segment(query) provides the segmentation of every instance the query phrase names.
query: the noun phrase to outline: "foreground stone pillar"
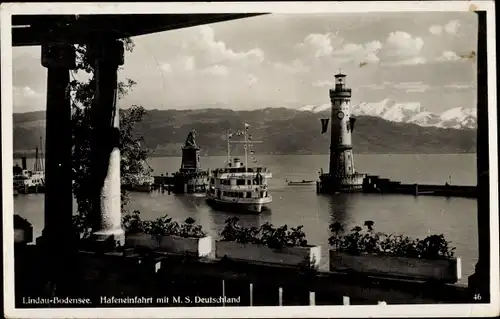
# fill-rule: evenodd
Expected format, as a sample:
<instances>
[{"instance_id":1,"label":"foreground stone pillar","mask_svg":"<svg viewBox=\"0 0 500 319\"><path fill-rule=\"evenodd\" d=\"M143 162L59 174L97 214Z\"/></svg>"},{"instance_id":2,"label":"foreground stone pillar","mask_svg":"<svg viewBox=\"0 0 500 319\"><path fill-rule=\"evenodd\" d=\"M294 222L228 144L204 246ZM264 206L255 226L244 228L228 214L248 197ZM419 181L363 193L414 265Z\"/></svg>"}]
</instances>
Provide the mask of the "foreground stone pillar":
<instances>
[{"instance_id":1,"label":"foreground stone pillar","mask_svg":"<svg viewBox=\"0 0 500 319\"><path fill-rule=\"evenodd\" d=\"M478 261L475 268L475 273L468 278L468 284L471 294L471 301L482 302L490 302L490 220L489 154L488 131L488 77L487 52L486 11L478 12L478 22L477 77L477 115L478 119L477 140L477 146L478 204L477 218L478 228Z\"/></svg>"},{"instance_id":2,"label":"foreground stone pillar","mask_svg":"<svg viewBox=\"0 0 500 319\"><path fill-rule=\"evenodd\" d=\"M45 201L44 228L41 239L55 249L59 249L63 245L71 244L69 238L73 237L72 226L72 216L73 212L72 201L72 176L71 157L72 153L71 110L71 102L69 92L69 83L70 79L69 70L75 68L75 48L69 44L43 44L42 49L42 65L47 68L47 92L46 125L45 174Z\"/></svg>"},{"instance_id":3,"label":"foreground stone pillar","mask_svg":"<svg viewBox=\"0 0 500 319\"><path fill-rule=\"evenodd\" d=\"M124 54L124 48L122 43L113 39L99 39L95 42L87 46L89 60L93 63L96 85L96 89L91 114L93 131L91 136L92 212L92 241L99 243L106 243L113 247L124 245L125 239L124 232L121 227L121 190L120 167L119 132L119 110L116 103L117 93L117 72L118 66L123 64Z\"/></svg>"}]
</instances>

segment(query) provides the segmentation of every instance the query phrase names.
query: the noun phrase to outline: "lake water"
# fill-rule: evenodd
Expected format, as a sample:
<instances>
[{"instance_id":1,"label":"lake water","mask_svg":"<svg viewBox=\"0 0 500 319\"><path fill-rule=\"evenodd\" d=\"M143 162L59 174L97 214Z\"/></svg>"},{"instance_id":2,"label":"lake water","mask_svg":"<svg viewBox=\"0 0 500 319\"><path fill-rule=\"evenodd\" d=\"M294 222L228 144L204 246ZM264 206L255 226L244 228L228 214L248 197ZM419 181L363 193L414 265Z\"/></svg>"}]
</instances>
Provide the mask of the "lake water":
<instances>
[{"instance_id":1,"label":"lake water","mask_svg":"<svg viewBox=\"0 0 500 319\"><path fill-rule=\"evenodd\" d=\"M477 199L397 195L363 194L317 195L315 191L315 185L303 186L287 186L284 179L301 180L317 179L318 173L321 167L327 172L328 155L294 156L258 156L258 164L269 167L274 175L268 186L274 199L269 209L260 215L239 215L241 221L248 226L259 226L268 221L277 226L284 224L292 227L303 224L309 243L322 245L326 264L327 244L330 223L338 221L349 227L362 224L367 220L375 221L375 230L400 234L421 238L431 234L443 234L456 248L456 256L461 257L463 273L462 282L466 282L468 276L472 274L477 260ZM451 180L451 184L464 185L476 185L476 154L438 155L372 155L356 154L355 159L355 166L358 172L373 174L408 183L424 183L443 184ZM151 193L131 193L130 209L139 209L143 219L152 219L166 214L180 221L192 216L211 235L216 236L222 230L225 220L234 214L217 211L207 206L203 197L192 195L171 195L155 192ZM35 236L39 236L43 227L43 195L21 195L14 198L15 212L29 220L34 226ZM154 158L148 161L156 175L167 172L172 173L180 167L181 159L173 157L167 158ZM224 164L225 157L202 157L202 167L213 169ZM28 161L29 168L32 164Z\"/></svg>"}]
</instances>

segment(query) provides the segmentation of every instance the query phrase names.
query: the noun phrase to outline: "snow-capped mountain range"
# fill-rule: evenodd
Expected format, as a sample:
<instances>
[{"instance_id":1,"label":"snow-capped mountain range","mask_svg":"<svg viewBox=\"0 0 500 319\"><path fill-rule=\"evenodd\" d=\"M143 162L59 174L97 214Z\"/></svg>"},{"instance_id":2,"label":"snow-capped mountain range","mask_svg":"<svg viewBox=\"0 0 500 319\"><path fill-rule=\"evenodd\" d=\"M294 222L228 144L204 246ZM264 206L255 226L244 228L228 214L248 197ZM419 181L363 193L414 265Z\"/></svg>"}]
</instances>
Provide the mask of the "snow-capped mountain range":
<instances>
[{"instance_id":1,"label":"snow-capped mountain range","mask_svg":"<svg viewBox=\"0 0 500 319\"><path fill-rule=\"evenodd\" d=\"M351 105L351 111L354 116L358 116L362 115L379 117L391 122L410 123L416 124L420 126L430 126L443 128L466 129L472 129L477 127L477 114L476 109L471 108L457 107L449 109L440 114L436 114L429 111L423 107L418 102L398 103L390 99L385 99L379 102L370 102L372 103L363 102L356 105ZM331 107L329 103L317 106L309 105L302 107L298 110L318 113L327 110Z\"/></svg>"}]
</instances>

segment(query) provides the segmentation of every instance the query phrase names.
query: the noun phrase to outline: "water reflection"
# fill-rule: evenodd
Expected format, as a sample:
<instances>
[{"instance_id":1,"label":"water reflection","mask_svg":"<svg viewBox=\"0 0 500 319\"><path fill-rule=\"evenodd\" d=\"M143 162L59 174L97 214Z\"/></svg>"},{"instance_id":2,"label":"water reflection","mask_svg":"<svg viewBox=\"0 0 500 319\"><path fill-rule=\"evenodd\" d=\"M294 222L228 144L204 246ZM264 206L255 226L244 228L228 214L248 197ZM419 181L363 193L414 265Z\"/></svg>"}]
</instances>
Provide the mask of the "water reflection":
<instances>
[{"instance_id":1,"label":"water reflection","mask_svg":"<svg viewBox=\"0 0 500 319\"><path fill-rule=\"evenodd\" d=\"M349 204L350 194L339 194L333 195L327 197L329 201L330 224L337 222L341 224L345 224L348 222L349 210Z\"/></svg>"}]
</instances>

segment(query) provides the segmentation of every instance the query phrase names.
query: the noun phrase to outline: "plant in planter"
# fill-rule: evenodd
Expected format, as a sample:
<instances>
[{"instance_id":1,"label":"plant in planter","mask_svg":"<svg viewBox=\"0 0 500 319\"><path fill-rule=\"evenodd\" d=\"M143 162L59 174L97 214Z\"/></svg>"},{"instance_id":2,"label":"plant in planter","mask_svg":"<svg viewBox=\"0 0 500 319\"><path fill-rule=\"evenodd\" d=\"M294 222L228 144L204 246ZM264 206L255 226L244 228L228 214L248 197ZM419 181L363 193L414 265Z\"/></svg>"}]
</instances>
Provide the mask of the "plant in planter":
<instances>
[{"instance_id":1,"label":"plant in planter","mask_svg":"<svg viewBox=\"0 0 500 319\"><path fill-rule=\"evenodd\" d=\"M221 239L216 242L216 257L221 258L226 258L234 260L239 260L299 266L304 264L304 259L313 261L312 266L308 263L307 267L318 267L320 258L320 247L308 245L303 231L301 226L294 228L288 229L287 224L277 228L269 223L263 224L260 228L252 227L248 228L240 225L238 217L233 217L226 220L226 225L220 234Z\"/></svg>"},{"instance_id":2,"label":"plant in planter","mask_svg":"<svg viewBox=\"0 0 500 319\"><path fill-rule=\"evenodd\" d=\"M159 240L160 249L171 253L175 253L187 255L206 256L212 253L212 238L204 232L201 225L196 225L194 218L188 217L181 226L176 222L172 222L170 218L166 218L164 225L157 225L151 229L156 230L157 234L159 237L162 230L163 232Z\"/></svg>"},{"instance_id":3,"label":"plant in planter","mask_svg":"<svg viewBox=\"0 0 500 319\"><path fill-rule=\"evenodd\" d=\"M131 246L145 248L171 253L204 256L210 254L212 249L212 240L202 229L202 225L196 225L193 218L187 218L184 223L180 225L167 215L163 216L151 221L143 221L140 219L139 212L134 212L130 217L125 216L123 220L126 233L127 246Z\"/></svg>"},{"instance_id":4,"label":"plant in planter","mask_svg":"<svg viewBox=\"0 0 500 319\"><path fill-rule=\"evenodd\" d=\"M232 242L245 243L252 243L257 244L261 243L259 236L258 237L260 229L254 227L248 228L244 227L239 224L239 217L230 217L225 222L225 226L220 235L223 240Z\"/></svg>"},{"instance_id":5,"label":"plant in planter","mask_svg":"<svg viewBox=\"0 0 500 319\"><path fill-rule=\"evenodd\" d=\"M445 239L443 235L430 235L423 239L414 239L407 236L381 233L373 231L374 221L366 221L362 227L358 226L352 228L349 233L345 233L343 226L339 223L333 223L330 227L332 234L328 241L331 247L330 254L330 271L347 271L381 276L400 277L423 280L435 280L449 282L457 282L461 276L461 266L459 258L454 258L455 247L450 247L450 242Z\"/></svg>"},{"instance_id":6,"label":"plant in planter","mask_svg":"<svg viewBox=\"0 0 500 319\"><path fill-rule=\"evenodd\" d=\"M140 211L136 210L131 214L127 214L122 217L122 226L126 234L134 234L144 232L143 225L144 227L143 222L140 217Z\"/></svg>"},{"instance_id":7,"label":"plant in planter","mask_svg":"<svg viewBox=\"0 0 500 319\"><path fill-rule=\"evenodd\" d=\"M200 225L196 225L194 219L190 217L188 217L182 225L178 228L178 232L177 235L181 237L188 238L201 238L206 237L207 233L202 230L202 226Z\"/></svg>"}]
</instances>

